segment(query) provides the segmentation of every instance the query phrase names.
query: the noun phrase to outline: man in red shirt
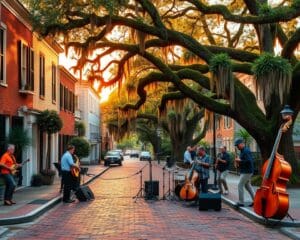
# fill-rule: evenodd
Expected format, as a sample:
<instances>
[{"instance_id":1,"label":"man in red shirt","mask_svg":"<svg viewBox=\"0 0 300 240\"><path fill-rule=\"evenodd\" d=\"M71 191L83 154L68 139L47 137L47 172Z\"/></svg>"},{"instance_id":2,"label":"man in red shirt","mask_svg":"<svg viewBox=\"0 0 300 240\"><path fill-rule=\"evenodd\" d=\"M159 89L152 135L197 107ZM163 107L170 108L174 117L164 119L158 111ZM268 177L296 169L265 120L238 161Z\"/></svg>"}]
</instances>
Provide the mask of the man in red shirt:
<instances>
[{"instance_id":1,"label":"man in red shirt","mask_svg":"<svg viewBox=\"0 0 300 240\"><path fill-rule=\"evenodd\" d=\"M3 154L0 160L0 164L1 174L3 176L6 185L4 197L4 205L9 206L16 203L12 200L14 190L16 186L16 183L13 176L12 172L20 165L16 163L15 156L14 158L13 154L15 150L15 146L9 143L6 153Z\"/></svg>"}]
</instances>

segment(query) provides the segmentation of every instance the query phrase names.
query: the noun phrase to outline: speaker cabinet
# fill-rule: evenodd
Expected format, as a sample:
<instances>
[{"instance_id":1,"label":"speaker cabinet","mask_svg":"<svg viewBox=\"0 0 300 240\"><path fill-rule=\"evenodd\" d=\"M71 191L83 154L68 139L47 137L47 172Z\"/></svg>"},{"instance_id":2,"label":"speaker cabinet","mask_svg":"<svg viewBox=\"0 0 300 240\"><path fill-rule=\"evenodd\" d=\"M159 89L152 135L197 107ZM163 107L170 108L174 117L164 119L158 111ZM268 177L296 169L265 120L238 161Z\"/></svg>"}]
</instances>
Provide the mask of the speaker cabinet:
<instances>
[{"instance_id":1,"label":"speaker cabinet","mask_svg":"<svg viewBox=\"0 0 300 240\"><path fill-rule=\"evenodd\" d=\"M145 198L150 198L155 196L159 196L159 181L155 181L149 182L151 181L145 181Z\"/></svg>"},{"instance_id":2,"label":"speaker cabinet","mask_svg":"<svg viewBox=\"0 0 300 240\"><path fill-rule=\"evenodd\" d=\"M94 195L92 191L89 187L84 185L85 186L80 186L78 190L77 190L75 194L78 200L81 201L86 201L95 199Z\"/></svg>"},{"instance_id":3,"label":"speaker cabinet","mask_svg":"<svg viewBox=\"0 0 300 240\"><path fill-rule=\"evenodd\" d=\"M200 193L199 196L199 210L207 210L212 209L216 211L220 211L221 209L221 194L217 193L216 194L212 193Z\"/></svg>"}]
</instances>

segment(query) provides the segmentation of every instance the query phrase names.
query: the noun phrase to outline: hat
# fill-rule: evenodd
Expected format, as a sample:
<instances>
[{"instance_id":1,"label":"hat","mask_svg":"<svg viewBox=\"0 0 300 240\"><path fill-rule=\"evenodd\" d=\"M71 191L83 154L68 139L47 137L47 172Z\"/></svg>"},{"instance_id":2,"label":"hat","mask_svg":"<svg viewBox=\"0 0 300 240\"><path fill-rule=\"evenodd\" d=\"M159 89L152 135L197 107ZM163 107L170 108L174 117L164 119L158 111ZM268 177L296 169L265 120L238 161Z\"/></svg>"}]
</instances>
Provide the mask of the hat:
<instances>
[{"instance_id":1,"label":"hat","mask_svg":"<svg viewBox=\"0 0 300 240\"><path fill-rule=\"evenodd\" d=\"M237 138L234 143L234 146L238 146L240 144L244 142L245 141L241 138Z\"/></svg>"}]
</instances>

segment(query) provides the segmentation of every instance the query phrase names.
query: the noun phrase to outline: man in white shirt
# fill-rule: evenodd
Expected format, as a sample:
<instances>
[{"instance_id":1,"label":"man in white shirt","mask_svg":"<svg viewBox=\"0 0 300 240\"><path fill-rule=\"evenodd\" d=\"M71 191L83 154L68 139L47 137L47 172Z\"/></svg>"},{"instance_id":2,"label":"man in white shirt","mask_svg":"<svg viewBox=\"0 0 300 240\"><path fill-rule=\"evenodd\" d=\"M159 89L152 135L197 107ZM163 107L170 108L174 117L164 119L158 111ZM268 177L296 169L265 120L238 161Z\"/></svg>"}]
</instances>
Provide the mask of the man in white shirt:
<instances>
[{"instance_id":1,"label":"man in white shirt","mask_svg":"<svg viewBox=\"0 0 300 240\"><path fill-rule=\"evenodd\" d=\"M185 152L184 153L184 164L187 166L185 167L190 167L191 163L192 165L191 150L191 146L188 146Z\"/></svg>"}]
</instances>

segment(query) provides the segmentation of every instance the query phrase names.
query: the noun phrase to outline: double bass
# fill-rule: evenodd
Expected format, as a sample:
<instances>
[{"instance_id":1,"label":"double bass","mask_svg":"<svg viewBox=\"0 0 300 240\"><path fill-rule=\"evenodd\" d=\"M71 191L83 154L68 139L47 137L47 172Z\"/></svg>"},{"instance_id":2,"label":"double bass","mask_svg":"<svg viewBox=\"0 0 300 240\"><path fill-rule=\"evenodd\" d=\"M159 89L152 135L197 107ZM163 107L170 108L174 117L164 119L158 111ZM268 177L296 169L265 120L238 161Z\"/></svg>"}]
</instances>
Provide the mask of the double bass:
<instances>
[{"instance_id":1,"label":"double bass","mask_svg":"<svg viewBox=\"0 0 300 240\"><path fill-rule=\"evenodd\" d=\"M285 160L283 155L281 155L277 152L281 137L283 132L287 131L292 122L292 117L286 123L282 124L278 132L274 146L269 159L265 162L262 168L263 179L261 186L257 191L255 195L254 202L254 209L255 213L265 218L282 219L286 216L289 208L289 196L286 190L286 185L291 175L292 171L290 164Z\"/></svg>"},{"instance_id":2,"label":"double bass","mask_svg":"<svg viewBox=\"0 0 300 240\"><path fill-rule=\"evenodd\" d=\"M195 162L194 162L190 170L186 176L185 178L185 182L183 186L181 188L179 195L181 199L189 201L194 200L198 195L197 182L199 179L199 174L194 170L195 164Z\"/></svg>"}]
</instances>

